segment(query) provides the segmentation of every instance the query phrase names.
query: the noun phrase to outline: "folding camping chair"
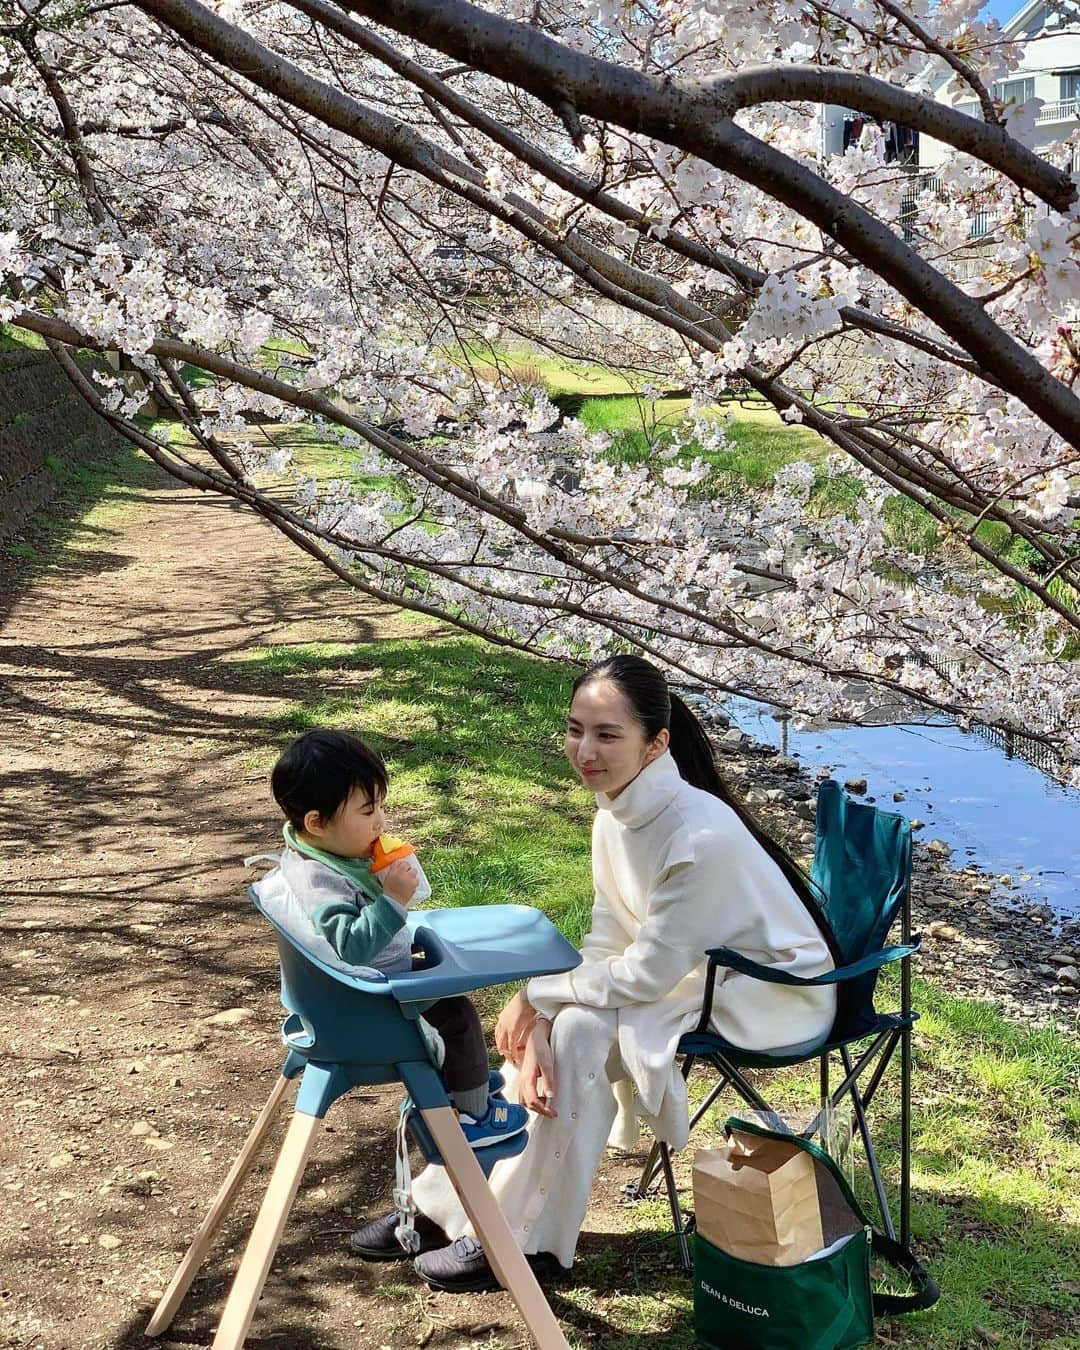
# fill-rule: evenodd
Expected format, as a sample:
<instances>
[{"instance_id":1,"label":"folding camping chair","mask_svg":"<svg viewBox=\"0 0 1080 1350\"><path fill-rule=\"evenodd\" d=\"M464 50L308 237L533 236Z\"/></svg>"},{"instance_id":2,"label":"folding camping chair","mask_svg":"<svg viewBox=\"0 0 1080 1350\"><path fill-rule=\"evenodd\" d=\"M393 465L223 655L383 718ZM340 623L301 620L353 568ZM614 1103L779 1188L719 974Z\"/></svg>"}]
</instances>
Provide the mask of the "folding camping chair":
<instances>
[{"instance_id":1,"label":"folding camping chair","mask_svg":"<svg viewBox=\"0 0 1080 1350\"><path fill-rule=\"evenodd\" d=\"M293 1116L217 1330L212 1350L236 1350L243 1344L313 1145L329 1106L355 1086L401 1080L416 1108L413 1134L430 1161L445 1165L498 1279L511 1295L540 1350L568 1350L567 1342L489 1187L477 1156L467 1145L420 1030L417 1018L437 999L484 987L573 968L582 958L540 912L517 904L414 912L407 917L414 946L423 949L422 968L367 980L332 968L305 951L275 922L281 969L281 998L288 1015L281 1027L287 1053L280 1078L147 1327L147 1336L159 1336L171 1323L272 1126L290 1079L301 1075ZM525 1134L483 1150L486 1166L525 1147ZM248 895L260 909L254 889Z\"/></svg>"},{"instance_id":2,"label":"folding camping chair","mask_svg":"<svg viewBox=\"0 0 1080 1350\"><path fill-rule=\"evenodd\" d=\"M911 1027L919 1015L911 1010L911 958L921 944L910 932L911 835L907 818L847 799L836 782L828 779L819 786L815 851L811 877L832 937L837 969L808 980L759 964L725 947L706 952L709 962L703 1010L697 1029L681 1038L678 1048L684 1080L699 1060L712 1066L720 1077L691 1117L691 1131L729 1085L755 1110L776 1114L743 1071L785 1067L819 1060L821 1111L805 1132L807 1138L817 1131L830 1104L835 1108L849 1098L865 1152L885 1234L896 1237L866 1113L899 1044L901 1101L899 1214L901 1245L910 1246L910 1179ZM717 972L722 967L773 983L799 986L837 984L838 1005L835 1021L823 1045L797 1056L752 1052L731 1045L709 1029ZM639 1182L628 1193L643 1198L659 1170L667 1191L682 1265L689 1272L691 1265L668 1145L654 1142ZM882 1015L872 1005L879 968L901 961L901 1011ZM836 1088L830 1088L830 1062L833 1051L839 1055L844 1075ZM901 925L900 946L884 945L899 911ZM868 1039L869 1043L853 1062L853 1046ZM859 1080L873 1067L864 1090Z\"/></svg>"}]
</instances>

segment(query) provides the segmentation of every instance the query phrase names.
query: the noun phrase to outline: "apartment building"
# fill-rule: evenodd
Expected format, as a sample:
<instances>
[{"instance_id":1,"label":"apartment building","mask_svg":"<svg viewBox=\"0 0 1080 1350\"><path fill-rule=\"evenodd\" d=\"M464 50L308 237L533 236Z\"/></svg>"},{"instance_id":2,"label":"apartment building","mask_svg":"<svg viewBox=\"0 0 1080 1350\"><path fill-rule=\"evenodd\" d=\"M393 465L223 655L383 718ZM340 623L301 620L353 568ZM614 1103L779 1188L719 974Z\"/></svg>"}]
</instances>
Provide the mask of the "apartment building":
<instances>
[{"instance_id":1,"label":"apartment building","mask_svg":"<svg viewBox=\"0 0 1080 1350\"><path fill-rule=\"evenodd\" d=\"M1030 0L1003 27L1003 36L1022 45L1020 64L1007 78L993 86L992 95L1003 102L1015 101L1018 105L1037 98L1043 104L1036 115L1036 149L1044 149L1054 142L1067 139L1080 125L1080 6L1069 3L1062 12L1043 0ZM980 114L976 100L950 87L951 80L943 77L933 92L935 97L974 115ZM931 170L944 156L947 150L938 142L924 135L920 142L918 164Z\"/></svg>"}]
</instances>

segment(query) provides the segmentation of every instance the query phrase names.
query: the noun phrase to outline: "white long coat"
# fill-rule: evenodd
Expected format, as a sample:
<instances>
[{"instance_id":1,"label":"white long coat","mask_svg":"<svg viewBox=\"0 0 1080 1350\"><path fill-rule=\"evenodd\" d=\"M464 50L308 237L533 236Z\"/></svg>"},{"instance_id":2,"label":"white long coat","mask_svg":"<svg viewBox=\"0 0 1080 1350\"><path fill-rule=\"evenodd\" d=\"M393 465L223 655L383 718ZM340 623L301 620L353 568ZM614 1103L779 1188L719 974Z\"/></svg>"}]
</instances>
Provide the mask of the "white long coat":
<instances>
[{"instance_id":1,"label":"white long coat","mask_svg":"<svg viewBox=\"0 0 1080 1350\"><path fill-rule=\"evenodd\" d=\"M592 842L592 864L595 895L590 930L582 946L583 963L571 972L531 980L527 991L530 1002L549 1018L570 1003L617 1011L618 1047L629 1078L618 1087L620 1112L611 1143L631 1148L638 1132L628 1115L633 1094L636 1113L646 1118L660 1137L680 1148L687 1139L686 1089L673 1061L679 1038L696 1025L703 1003L707 947L728 946L751 959L806 977L833 968L829 950L813 919L776 864L761 848L729 805L683 780L669 751L647 766L615 799L598 794ZM750 1049L776 1049L823 1040L832 1025L836 1008L834 987L803 989L761 982L733 972L718 977L713 1006L713 1028L732 1043Z\"/></svg>"}]
</instances>

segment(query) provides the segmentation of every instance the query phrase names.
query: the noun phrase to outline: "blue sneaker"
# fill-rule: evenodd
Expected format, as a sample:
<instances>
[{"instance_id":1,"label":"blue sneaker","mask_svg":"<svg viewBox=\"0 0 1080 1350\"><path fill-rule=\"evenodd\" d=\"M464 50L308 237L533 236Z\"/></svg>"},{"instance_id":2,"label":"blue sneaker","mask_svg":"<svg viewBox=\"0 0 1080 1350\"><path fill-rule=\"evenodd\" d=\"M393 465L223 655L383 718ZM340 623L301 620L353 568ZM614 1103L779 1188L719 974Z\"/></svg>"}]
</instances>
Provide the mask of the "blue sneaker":
<instances>
[{"instance_id":1,"label":"blue sneaker","mask_svg":"<svg viewBox=\"0 0 1080 1350\"><path fill-rule=\"evenodd\" d=\"M459 1123L469 1146L475 1150L499 1143L524 1131L528 1125L529 1113L525 1107L510 1103L499 1097L489 1097L487 1110L481 1118L475 1118L465 1112L459 1113Z\"/></svg>"}]
</instances>

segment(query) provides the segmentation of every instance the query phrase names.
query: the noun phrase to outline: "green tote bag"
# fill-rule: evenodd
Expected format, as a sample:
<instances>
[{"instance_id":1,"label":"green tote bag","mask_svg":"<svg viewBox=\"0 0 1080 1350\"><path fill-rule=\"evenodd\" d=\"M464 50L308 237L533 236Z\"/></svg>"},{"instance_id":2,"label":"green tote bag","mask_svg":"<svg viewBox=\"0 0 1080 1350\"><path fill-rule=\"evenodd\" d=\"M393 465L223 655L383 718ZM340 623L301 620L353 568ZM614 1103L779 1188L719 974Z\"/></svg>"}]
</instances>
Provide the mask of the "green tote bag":
<instances>
[{"instance_id":1,"label":"green tote bag","mask_svg":"<svg viewBox=\"0 0 1080 1350\"><path fill-rule=\"evenodd\" d=\"M698 1342L709 1350L842 1350L873 1341L875 1315L890 1315L930 1307L938 1298L938 1288L911 1253L883 1234L876 1233L835 1162L825 1151L804 1137L731 1117L725 1127L773 1139L807 1152L814 1160L827 1254L788 1267L768 1266L733 1257L697 1233L694 1237L694 1314ZM917 1292L909 1296L876 1295L871 1288L871 1252L906 1273Z\"/></svg>"}]
</instances>

